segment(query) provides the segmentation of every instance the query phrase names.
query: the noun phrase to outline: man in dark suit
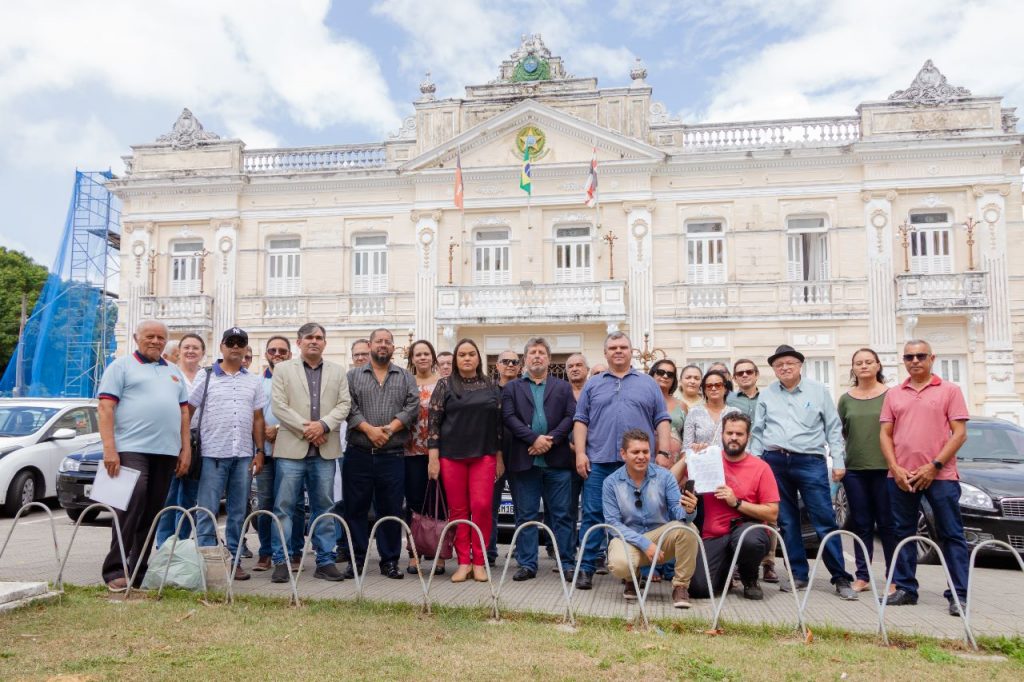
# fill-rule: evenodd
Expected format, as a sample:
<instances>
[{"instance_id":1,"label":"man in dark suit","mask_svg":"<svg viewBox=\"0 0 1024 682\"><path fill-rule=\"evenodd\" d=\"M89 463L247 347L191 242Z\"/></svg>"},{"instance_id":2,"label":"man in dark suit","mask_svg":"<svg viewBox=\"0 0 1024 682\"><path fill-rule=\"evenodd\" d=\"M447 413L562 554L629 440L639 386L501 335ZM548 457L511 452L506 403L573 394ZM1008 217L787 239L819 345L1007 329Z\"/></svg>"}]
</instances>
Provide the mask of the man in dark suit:
<instances>
[{"instance_id":1,"label":"man in dark suit","mask_svg":"<svg viewBox=\"0 0 1024 682\"><path fill-rule=\"evenodd\" d=\"M515 502L515 518L517 526L540 518L540 502L543 497L546 521L555 534L563 570L570 581L574 565L572 536L575 531L575 520L570 513L574 454L568 443L576 404L570 383L549 374L550 346L544 338L536 337L528 340L524 350L526 375L508 383L502 391L502 409L508 440L504 445L505 462ZM538 558L538 527L530 526L520 532L517 542L517 560L520 567L513 577L516 582L536 578Z\"/></svg>"}]
</instances>

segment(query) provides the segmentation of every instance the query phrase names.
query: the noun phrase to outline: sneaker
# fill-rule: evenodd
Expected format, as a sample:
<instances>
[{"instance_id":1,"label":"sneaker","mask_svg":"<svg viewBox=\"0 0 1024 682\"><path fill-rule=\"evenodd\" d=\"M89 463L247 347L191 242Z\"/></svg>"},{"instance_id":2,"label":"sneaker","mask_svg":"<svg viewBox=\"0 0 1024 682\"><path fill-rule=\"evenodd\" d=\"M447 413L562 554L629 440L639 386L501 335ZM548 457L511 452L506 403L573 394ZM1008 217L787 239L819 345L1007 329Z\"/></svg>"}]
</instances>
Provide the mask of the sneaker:
<instances>
[{"instance_id":1,"label":"sneaker","mask_svg":"<svg viewBox=\"0 0 1024 682\"><path fill-rule=\"evenodd\" d=\"M271 578L271 583L287 583L290 581L288 565L285 563L275 564Z\"/></svg>"},{"instance_id":2,"label":"sneaker","mask_svg":"<svg viewBox=\"0 0 1024 682\"><path fill-rule=\"evenodd\" d=\"M261 572L269 570L272 568L272 562L270 556L261 556L253 567L252 570L256 572Z\"/></svg>"},{"instance_id":3,"label":"sneaker","mask_svg":"<svg viewBox=\"0 0 1024 682\"><path fill-rule=\"evenodd\" d=\"M762 580L767 583L775 584L779 583L779 578L775 570L774 562L770 562L763 564L763 569Z\"/></svg>"},{"instance_id":4,"label":"sneaker","mask_svg":"<svg viewBox=\"0 0 1024 682\"><path fill-rule=\"evenodd\" d=\"M344 576L334 563L329 563L317 567L314 573L314 578L335 582L339 582L345 580Z\"/></svg>"},{"instance_id":5,"label":"sneaker","mask_svg":"<svg viewBox=\"0 0 1024 682\"><path fill-rule=\"evenodd\" d=\"M576 580L576 588L580 590L591 590L593 587L593 574L581 570Z\"/></svg>"},{"instance_id":6,"label":"sneaker","mask_svg":"<svg viewBox=\"0 0 1024 682\"><path fill-rule=\"evenodd\" d=\"M691 605L689 599L688 588L680 585L673 586L672 597L673 605L675 608L688 609Z\"/></svg>"},{"instance_id":7,"label":"sneaker","mask_svg":"<svg viewBox=\"0 0 1024 682\"><path fill-rule=\"evenodd\" d=\"M792 592L794 589L798 591L806 589L808 586L808 581L799 579L794 580L790 579L786 579L784 580L780 580L780 591L785 592Z\"/></svg>"},{"instance_id":8,"label":"sneaker","mask_svg":"<svg viewBox=\"0 0 1024 682\"><path fill-rule=\"evenodd\" d=\"M957 608L957 602L951 599L949 601L948 612L950 616L956 617L960 617L960 612ZM960 607L965 615L967 609L965 600L960 602Z\"/></svg>"},{"instance_id":9,"label":"sneaker","mask_svg":"<svg viewBox=\"0 0 1024 682\"><path fill-rule=\"evenodd\" d=\"M355 579L355 572L353 562L349 561L343 573L344 579Z\"/></svg>"},{"instance_id":10,"label":"sneaker","mask_svg":"<svg viewBox=\"0 0 1024 682\"><path fill-rule=\"evenodd\" d=\"M246 559L250 559L254 556L252 552L248 547L247 544L243 544L243 548L242 552L241 557Z\"/></svg>"},{"instance_id":11,"label":"sneaker","mask_svg":"<svg viewBox=\"0 0 1024 682\"><path fill-rule=\"evenodd\" d=\"M638 598L638 594L636 589L632 581L628 579L624 588L623 596L626 601L636 601Z\"/></svg>"},{"instance_id":12,"label":"sneaker","mask_svg":"<svg viewBox=\"0 0 1024 682\"><path fill-rule=\"evenodd\" d=\"M844 578L836 579L835 586L835 590L840 599L847 601L855 601L859 599L858 595L852 588L850 581Z\"/></svg>"},{"instance_id":13,"label":"sneaker","mask_svg":"<svg viewBox=\"0 0 1024 682\"><path fill-rule=\"evenodd\" d=\"M128 583L125 577L119 577L111 580L106 583L109 591L115 593L125 592L127 589Z\"/></svg>"},{"instance_id":14,"label":"sneaker","mask_svg":"<svg viewBox=\"0 0 1024 682\"><path fill-rule=\"evenodd\" d=\"M607 575L609 571L606 564L606 556L599 556L596 561L596 566L595 573L598 575Z\"/></svg>"},{"instance_id":15,"label":"sneaker","mask_svg":"<svg viewBox=\"0 0 1024 682\"><path fill-rule=\"evenodd\" d=\"M763 591L759 585L757 579L743 583L743 598L750 600L763 600L764 596Z\"/></svg>"},{"instance_id":16,"label":"sneaker","mask_svg":"<svg viewBox=\"0 0 1024 682\"><path fill-rule=\"evenodd\" d=\"M918 601L917 596L913 595L906 590L898 588L895 592L891 593L886 597L879 598L885 600L886 605L891 606L916 605Z\"/></svg>"},{"instance_id":17,"label":"sneaker","mask_svg":"<svg viewBox=\"0 0 1024 682\"><path fill-rule=\"evenodd\" d=\"M520 567L513 576L512 581L519 582L535 579L537 575L536 571L525 567Z\"/></svg>"}]
</instances>

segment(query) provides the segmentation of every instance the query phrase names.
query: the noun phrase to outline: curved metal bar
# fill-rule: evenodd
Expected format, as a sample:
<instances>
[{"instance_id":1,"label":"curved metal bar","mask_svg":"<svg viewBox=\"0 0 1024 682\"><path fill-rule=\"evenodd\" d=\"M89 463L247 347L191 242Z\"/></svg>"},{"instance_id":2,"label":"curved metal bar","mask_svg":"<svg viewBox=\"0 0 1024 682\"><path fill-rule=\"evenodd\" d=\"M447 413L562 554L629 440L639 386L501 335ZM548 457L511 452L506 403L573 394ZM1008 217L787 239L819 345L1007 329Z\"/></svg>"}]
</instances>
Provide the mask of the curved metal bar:
<instances>
[{"instance_id":1,"label":"curved metal bar","mask_svg":"<svg viewBox=\"0 0 1024 682\"><path fill-rule=\"evenodd\" d=\"M297 570L294 574L287 559L287 550L288 542L284 532L282 523L273 512L263 509L257 509L246 516L241 527L240 537L244 537L247 529L251 524L253 518L260 515L269 516L275 523L286 558L285 564L288 568L289 577L292 591L292 603L296 606L301 606L297 590ZM233 594L232 587L235 573L240 563L243 543L240 541L233 560L232 565L227 577L228 596L233 604Z\"/></svg>"},{"instance_id":2,"label":"curved metal bar","mask_svg":"<svg viewBox=\"0 0 1024 682\"><path fill-rule=\"evenodd\" d=\"M163 515L169 511L181 511L182 517L179 521L177 530L180 530L180 522L187 516L188 516L192 529L193 536L196 530L194 517L185 508L175 505L171 505L160 510L155 516L147 533L146 540L143 546L142 552L148 552L150 544L153 540L158 522ZM141 560L134 568L125 593L125 599L129 598L140 567L141 567ZM158 596L162 595L162 591L170 566L170 562L169 560L158 590ZM171 549L172 555L177 542L177 531ZM205 567L200 566L200 571L204 570Z\"/></svg>"},{"instance_id":3,"label":"curved metal bar","mask_svg":"<svg viewBox=\"0 0 1024 682\"><path fill-rule=\"evenodd\" d=\"M307 538L304 544L302 555L303 557L311 550L314 531L322 519L329 518L339 521L344 530L349 550L349 556L354 558L354 548L349 526L343 517L333 512L325 512L311 522ZM361 598L362 590L362 577L358 571L353 571L357 587L357 598ZM302 570L301 561L297 574L301 574Z\"/></svg>"},{"instance_id":4,"label":"curved metal bar","mask_svg":"<svg viewBox=\"0 0 1024 682\"><path fill-rule=\"evenodd\" d=\"M66 563L81 523L85 518L88 512L96 508L105 509L113 515L113 525L120 551L122 562L122 566L126 580L128 577L128 563L126 557L122 534L116 511L109 505L103 503L95 502L84 509L75 523L71 538L63 556L57 578L57 588L63 591L63 582L62 578Z\"/></svg>"},{"instance_id":5,"label":"curved metal bar","mask_svg":"<svg viewBox=\"0 0 1024 682\"><path fill-rule=\"evenodd\" d=\"M806 607L817 570L822 560L826 544L831 537L845 535L851 537L860 547L865 559L870 556L868 549L862 538L850 531L842 529L838 529L829 532L821 538L814 563L809 574L808 586L801 604L801 612L806 614ZM888 637L881 611L879 597L872 572L868 570L868 576L874 604L877 608L879 632L883 639L884 644L889 645Z\"/></svg>"},{"instance_id":6,"label":"curved metal bar","mask_svg":"<svg viewBox=\"0 0 1024 682\"><path fill-rule=\"evenodd\" d=\"M385 516L378 519L371 528L367 543L367 556L364 557L361 579L357 583L357 598L362 599L362 588L365 583L366 572L368 567L368 562L369 548L372 544L378 527L384 522L391 521L400 523L406 533L407 540L411 548L418 567L420 559L413 540L411 528L407 524L404 519L396 516ZM422 572L417 569L417 576L421 585L421 590L425 597L427 590L427 586L423 579ZM350 541L350 555L354 561L355 556L352 549L351 540Z\"/></svg>"},{"instance_id":7,"label":"curved metal bar","mask_svg":"<svg viewBox=\"0 0 1024 682\"><path fill-rule=\"evenodd\" d=\"M1009 550L1016 559L1023 572L1024 570L1024 561L1019 551L1004 541L993 539L989 539L977 544L973 549L970 557L966 598L966 618L969 625L971 618L971 610L973 602L971 598L976 557L980 549L986 545L999 546Z\"/></svg>"},{"instance_id":8,"label":"curved metal bar","mask_svg":"<svg viewBox=\"0 0 1024 682\"><path fill-rule=\"evenodd\" d=\"M727 575L731 577L735 570L738 559L738 555L746 535L751 531L757 529L764 529L776 536L783 551L784 560L787 566L791 566L783 538L778 530L766 524L753 524L744 529L741 533L734 552ZM802 634L806 638L807 633L800 602L799 597L791 576L791 586L798 618L798 625ZM717 629L721 613L728 594L728 589L724 589L720 598L715 607L714 620L712 624L712 630ZM713 586L711 590L713 594Z\"/></svg>"},{"instance_id":9,"label":"curved metal bar","mask_svg":"<svg viewBox=\"0 0 1024 682\"><path fill-rule=\"evenodd\" d=\"M581 548L586 547L586 541L592 531L599 529L611 531L621 539L624 545L628 548L628 544L624 536L620 530L610 524L604 523L600 523L592 526L586 531L577 546ZM576 581L579 574L582 561L583 552L579 550L573 576L573 582L569 592L570 603L576 588ZM649 628L650 624L646 612L645 604L642 599L638 599L638 609L640 613L642 624L645 629ZM629 560L630 578L634 585L634 589L639 596L640 593L639 584L637 578L636 569Z\"/></svg>"},{"instance_id":10,"label":"curved metal bar","mask_svg":"<svg viewBox=\"0 0 1024 682\"><path fill-rule=\"evenodd\" d=\"M194 516L195 511L204 513L209 517L219 544L226 548L226 540L222 540L217 533L217 521L216 516L210 509L196 505L186 510ZM204 594L208 592L205 568L205 559L202 569L202 575ZM192 525L198 550L198 538L197 521ZM228 594L226 598L227 603L231 602L233 598L231 590L231 586L229 583L228 588ZM227 565L222 554L221 561L227 571ZM178 536L180 529L180 523L180 519L175 532Z\"/></svg>"},{"instance_id":11,"label":"curved metal bar","mask_svg":"<svg viewBox=\"0 0 1024 682\"><path fill-rule=\"evenodd\" d=\"M546 531L551 539L555 553L555 560L558 567L558 572L566 605L565 622L575 626L575 620L573 616L569 596L569 589L565 579L557 540L552 529L541 521L527 521L517 526L512 536L497 589L496 598L500 599L501 592L505 581L512 554L515 548L520 531L528 526L535 526Z\"/></svg>"},{"instance_id":12,"label":"curved metal bar","mask_svg":"<svg viewBox=\"0 0 1024 682\"><path fill-rule=\"evenodd\" d=\"M892 553L893 559L888 573L884 591L886 599L881 601L880 618L884 619L884 614L888 595L894 574L897 561L903 547L912 542L924 541L934 548L938 556L946 578L946 582L957 605L957 610L965 628L965 640L974 650L978 649L973 633L957 594L944 556L941 549L935 541L930 538L918 535L912 535L899 542Z\"/></svg>"},{"instance_id":13,"label":"curved metal bar","mask_svg":"<svg viewBox=\"0 0 1024 682\"><path fill-rule=\"evenodd\" d=\"M444 539L451 528L458 525L468 525L476 531L482 549L486 548L487 543L478 525L467 519L455 519L449 521L443 528L438 541L438 547L443 546ZM498 610L497 597L489 564L485 559L483 564L488 576L488 584L491 592L492 608L492 614L495 619L499 619L500 615ZM438 559L439 551L434 558L424 594L424 611L430 614L429 590L433 580ZM398 518L396 517L383 517L387 518Z\"/></svg>"},{"instance_id":14,"label":"curved metal bar","mask_svg":"<svg viewBox=\"0 0 1024 682\"><path fill-rule=\"evenodd\" d=\"M698 546L698 551L702 559L712 604L714 603L713 587L704 545L699 533L693 525L675 521L670 523L670 527L664 530L658 537L655 549L655 557L660 556L664 540L669 533L677 529L681 529L695 536ZM652 580L648 579L642 591L640 598L645 605ZM651 575L656 569L656 561L651 563Z\"/></svg>"},{"instance_id":15,"label":"curved metal bar","mask_svg":"<svg viewBox=\"0 0 1024 682\"><path fill-rule=\"evenodd\" d=\"M35 501L26 504L21 507L16 514L2 547L0 547L0 557L1 559L7 547L14 530L23 514L31 507L38 507L44 510L47 514L49 518L54 548L56 562L59 568L61 562L54 518L51 509L41 502Z\"/></svg>"}]
</instances>

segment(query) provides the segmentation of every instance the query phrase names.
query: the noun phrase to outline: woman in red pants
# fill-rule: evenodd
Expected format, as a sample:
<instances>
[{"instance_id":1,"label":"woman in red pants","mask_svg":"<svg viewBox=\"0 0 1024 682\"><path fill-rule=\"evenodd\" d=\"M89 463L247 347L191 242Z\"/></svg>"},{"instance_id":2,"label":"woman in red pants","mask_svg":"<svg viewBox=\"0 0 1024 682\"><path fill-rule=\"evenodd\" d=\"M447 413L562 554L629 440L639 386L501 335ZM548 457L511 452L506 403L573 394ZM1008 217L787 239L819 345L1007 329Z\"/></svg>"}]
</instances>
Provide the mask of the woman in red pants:
<instances>
[{"instance_id":1,"label":"woman in red pants","mask_svg":"<svg viewBox=\"0 0 1024 682\"><path fill-rule=\"evenodd\" d=\"M501 447L502 426L499 389L487 378L477 344L469 339L461 339L454 348L455 368L450 376L439 380L430 400L430 427L428 443L428 475L432 480L441 475L448 502L450 520L469 519L479 527L485 539L490 537L492 523L491 510L493 484L503 471ZM452 582L465 582L471 574L476 581L487 581L485 548L481 547L479 537L469 525L461 524L456 528L455 547L459 566L452 576Z\"/></svg>"}]
</instances>

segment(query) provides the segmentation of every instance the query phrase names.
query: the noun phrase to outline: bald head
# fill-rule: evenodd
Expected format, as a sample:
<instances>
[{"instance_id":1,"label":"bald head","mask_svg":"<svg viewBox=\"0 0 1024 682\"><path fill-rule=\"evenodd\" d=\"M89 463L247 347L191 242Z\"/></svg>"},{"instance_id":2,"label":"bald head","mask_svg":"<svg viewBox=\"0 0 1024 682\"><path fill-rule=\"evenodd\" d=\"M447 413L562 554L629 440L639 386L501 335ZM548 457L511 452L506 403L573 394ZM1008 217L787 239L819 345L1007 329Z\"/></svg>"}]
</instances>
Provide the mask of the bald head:
<instances>
[{"instance_id":1,"label":"bald head","mask_svg":"<svg viewBox=\"0 0 1024 682\"><path fill-rule=\"evenodd\" d=\"M144 320L137 325L136 330L133 336L140 354L149 360L155 362L160 360L168 340L168 330L165 324L156 320Z\"/></svg>"}]
</instances>

